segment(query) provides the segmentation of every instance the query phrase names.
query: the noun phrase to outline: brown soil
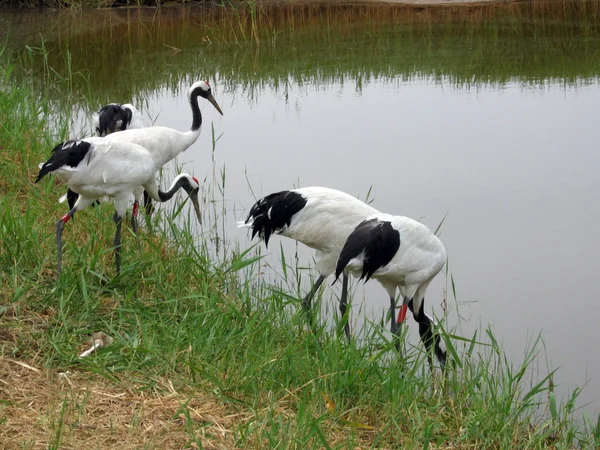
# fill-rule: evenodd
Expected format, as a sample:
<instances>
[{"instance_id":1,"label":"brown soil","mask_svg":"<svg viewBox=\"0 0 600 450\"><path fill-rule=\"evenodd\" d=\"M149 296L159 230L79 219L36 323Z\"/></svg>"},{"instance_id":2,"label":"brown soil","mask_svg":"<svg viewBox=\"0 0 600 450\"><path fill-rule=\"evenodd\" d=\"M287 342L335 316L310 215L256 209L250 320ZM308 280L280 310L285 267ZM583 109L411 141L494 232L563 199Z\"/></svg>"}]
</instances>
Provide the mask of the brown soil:
<instances>
[{"instance_id":1,"label":"brown soil","mask_svg":"<svg viewBox=\"0 0 600 450\"><path fill-rule=\"evenodd\" d=\"M178 393L169 380L157 379L155 389L142 391L133 384L115 383L99 376L76 372L64 374L46 370L19 360L0 356L0 447L4 449L45 448L78 449L199 448L194 441L194 435L205 449L230 449L235 448L230 426L240 418L235 414L227 414L224 406L200 393Z\"/></svg>"}]
</instances>

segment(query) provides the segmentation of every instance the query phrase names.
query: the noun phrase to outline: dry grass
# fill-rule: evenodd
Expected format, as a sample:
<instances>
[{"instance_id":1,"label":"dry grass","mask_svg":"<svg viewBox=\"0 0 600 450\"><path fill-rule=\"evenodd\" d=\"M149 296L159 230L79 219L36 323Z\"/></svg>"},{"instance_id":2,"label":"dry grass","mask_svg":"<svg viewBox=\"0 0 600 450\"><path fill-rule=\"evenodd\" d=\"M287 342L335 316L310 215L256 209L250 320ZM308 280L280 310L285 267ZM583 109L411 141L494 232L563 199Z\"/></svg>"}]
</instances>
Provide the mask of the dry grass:
<instances>
[{"instance_id":1,"label":"dry grass","mask_svg":"<svg viewBox=\"0 0 600 450\"><path fill-rule=\"evenodd\" d=\"M178 392L169 379L156 380L159 387L151 392L139 390L136 385L121 381L117 383L92 374L75 372L62 373L35 366L35 362L0 357L0 399L2 397L0 439L6 449L52 447L67 449L75 448L130 449L143 447L160 448L198 448L194 436L200 441L203 448L212 449L234 448L231 426L240 416L228 413L225 407L205 393L189 392ZM10 333L3 333L0 339L10 339Z\"/></svg>"}]
</instances>

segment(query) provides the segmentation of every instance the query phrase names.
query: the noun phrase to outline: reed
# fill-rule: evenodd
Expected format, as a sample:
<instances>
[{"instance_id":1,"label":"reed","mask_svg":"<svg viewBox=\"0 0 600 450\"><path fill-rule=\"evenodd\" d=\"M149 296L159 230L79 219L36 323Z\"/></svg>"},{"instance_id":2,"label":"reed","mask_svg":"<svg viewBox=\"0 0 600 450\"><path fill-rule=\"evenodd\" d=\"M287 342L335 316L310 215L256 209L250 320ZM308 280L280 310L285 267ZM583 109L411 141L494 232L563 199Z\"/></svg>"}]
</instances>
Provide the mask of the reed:
<instances>
[{"instance_id":1,"label":"reed","mask_svg":"<svg viewBox=\"0 0 600 450\"><path fill-rule=\"evenodd\" d=\"M44 93L57 109L74 107L87 115L87 104L104 104L117 98L142 103L145 95L160 89L176 92L180 86L195 79L198 73L212 80L222 73L218 88L228 90L241 89L257 102L266 87L284 95L291 84L298 83L323 86L351 84L360 91L362 84L378 80L394 83L425 77L468 89L515 82L525 85L539 83L540 79L571 85L595 83L600 72L600 45L600 22L592 6L572 6L568 21L562 16L554 17L529 4L511 4L495 9L490 6L476 8L469 13L451 8L422 9L391 7L382 5L357 7L308 5L299 7L234 6L163 8L157 11L141 9L54 11L33 24L9 30L8 52L16 63L15 76L21 83ZM127 83L114 83L115 77L127 77Z\"/></svg>"},{"instance_id":2,"label":"reed","mask_svg":"<svg viewBox=\"0 0 600 450\"><path fill-rule=\"evenodd\" d=\"M473 0L468 0L461 4L445 5L435 0L428 3L420 3L412 5L400 2L392 7L406 15L410 11L417 14L424 13L445 14L449 12L469 15L469 14L485 11L494 13L515 7L522 9L532 8L541 13L565 17L574 13L597 14L599 9L597 0L514 0L506 1L500 0L492 2ZM198 2L163 0L21 0L6 0L2 3L2 7L10 7L33 8L38 7L66 9L81 8L101 8L130 6L161 6L188 5L192 3L196 5L210 5L211 2L202 1ZM280 2L248 0L221 0L221 4L237 9L249 9L258 13L263 10L290 6L285 2ZM350 5L337 2L325 2L313 1L304 4L300 7L320 9L331 7L346 7ZM373 11L372 3L364 6ZM389 5L381 4L389 8ZM357 4L352 4L353 8Z\"/></svg>"}]
</instances>

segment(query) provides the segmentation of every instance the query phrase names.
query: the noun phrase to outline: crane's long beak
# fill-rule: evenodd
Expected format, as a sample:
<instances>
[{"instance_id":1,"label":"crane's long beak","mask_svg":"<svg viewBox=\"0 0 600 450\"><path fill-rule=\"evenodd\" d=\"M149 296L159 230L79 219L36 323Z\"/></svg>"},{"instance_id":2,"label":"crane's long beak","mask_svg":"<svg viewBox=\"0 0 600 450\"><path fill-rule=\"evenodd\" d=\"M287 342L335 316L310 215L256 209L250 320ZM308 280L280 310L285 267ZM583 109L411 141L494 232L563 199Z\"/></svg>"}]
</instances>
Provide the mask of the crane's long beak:
<instances>
[{"instance_id":1,"label":"crane's long beak","mask_svg":"<svg viewBox=\"0 0 600 450\"><path fill-rule=\"evenodd\" d=\"M194 207L195 212L199 222L201 226L202 224L201 212L200 208L198 195L199 193L199 189L195 189L189 194Z\"/></svg>"},{"instance_id":2,"label":"crane's long beak","mask_svg":"<svg viewBox=\"0 0 600 450\"><path fill-rule=\"evenodd\" d=\"M220 107L212 94L209 94L208 98L207 98L210 103L214 106L221 115L223 115L223 113Z\"/></svg>"}]
</instances>

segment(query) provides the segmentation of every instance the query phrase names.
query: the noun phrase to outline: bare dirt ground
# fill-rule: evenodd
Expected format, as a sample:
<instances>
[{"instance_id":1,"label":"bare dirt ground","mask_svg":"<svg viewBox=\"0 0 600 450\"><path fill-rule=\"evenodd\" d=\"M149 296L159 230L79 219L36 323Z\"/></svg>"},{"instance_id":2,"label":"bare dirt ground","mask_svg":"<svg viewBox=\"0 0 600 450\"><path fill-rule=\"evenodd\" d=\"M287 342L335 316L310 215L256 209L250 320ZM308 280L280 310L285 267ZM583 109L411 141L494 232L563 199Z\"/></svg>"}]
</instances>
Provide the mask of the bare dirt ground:
<instances>
[{"instance_id":1,"label":"bare dirt ground","mask_svg":"<svg viewBox=\"0 0 600 450\"><path fill-rule=\"evenodd\" d=\"M178 393L169 380L156 379L156 388L150 391L136 388L135 383L112 382L102 377L87 373L62 373L45 369L14 359L0 356L0 449L46 448L77 449L130 449L146 447L170 449L199 448L198 441L203 448L220 450L235 448L231 427L233 421L241 419L237 414L226 413L224 406L200 393Z\"/></svg>"}]
</instances>

